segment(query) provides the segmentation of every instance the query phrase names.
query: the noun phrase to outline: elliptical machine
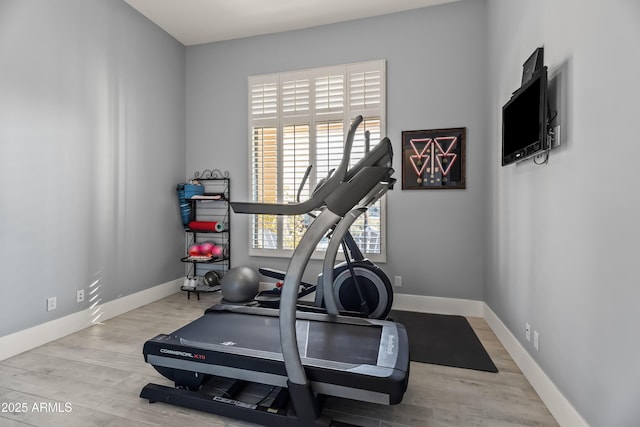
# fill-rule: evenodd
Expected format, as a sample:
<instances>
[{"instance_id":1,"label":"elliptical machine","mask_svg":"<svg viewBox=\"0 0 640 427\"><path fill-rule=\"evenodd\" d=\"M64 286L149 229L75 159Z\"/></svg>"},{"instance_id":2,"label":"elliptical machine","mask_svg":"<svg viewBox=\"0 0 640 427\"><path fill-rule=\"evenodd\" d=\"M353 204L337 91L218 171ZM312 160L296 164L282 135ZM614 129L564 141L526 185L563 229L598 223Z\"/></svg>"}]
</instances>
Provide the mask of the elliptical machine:
<instances>
[{"instance_id":1,"label":"elliptical machine","mask_svg":"<svg viewBox=\"0 0 640 427\"><path fill-rule=\"evenodd\" d=\"M312 305L306 304L298 304L298 309L304 311L322 311L325 306L325 294L328 290L323 287L329 282L333 291L333 299L337 309L342 314L379 319L386 319L391 309L393 301L393 289L389 279L382 269L365 257L348 229L359 216L366 212L368 205L356 207L349 212L339 226L333 226L327 236L330 242L326 252L322 273L318 276L317 285L301 282L298 294L298 299L315 292L315 298ZM254 300L260 306L278 309L280 302L280 288L258 292ZM285 279L285 272L269 268L259 268L260 274L281 281ZM296 200L300 202L300 196L313 165L309 165L298 188ZM334 266L337 253L341 247L346 260ZM327 176L318 183L314 192L330 178L334 170L331 170ZM353 141L357 125L350 129L347 138ZM369 152L369 131L365 135L365 152ZM307 215L315 219L316 215L308 211Z\"/></svg>"}]
</instances>

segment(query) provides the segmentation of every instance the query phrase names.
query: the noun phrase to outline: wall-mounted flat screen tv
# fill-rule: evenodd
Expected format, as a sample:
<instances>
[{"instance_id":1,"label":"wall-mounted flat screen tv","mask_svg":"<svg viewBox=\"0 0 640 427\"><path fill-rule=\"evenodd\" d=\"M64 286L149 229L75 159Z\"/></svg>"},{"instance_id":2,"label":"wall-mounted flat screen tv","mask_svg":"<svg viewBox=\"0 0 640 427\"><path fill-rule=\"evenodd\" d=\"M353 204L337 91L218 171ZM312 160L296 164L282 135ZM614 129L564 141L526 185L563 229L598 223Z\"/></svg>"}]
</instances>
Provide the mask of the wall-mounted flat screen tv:
<instances>
[{"instance_id":1,"label":"wall-mounted flat screen tv","mask_svg":"<svg viewBox=\"0 0 640 427\"><path fill-rule=\"evenodd\" d=\"M509 101L503 106L502 113L502 166L523 160L539 154L548 148L547 131L548 108L547 95L547 66L541 68L519 89L514 93Z\"/></svg>"}]
</instances>

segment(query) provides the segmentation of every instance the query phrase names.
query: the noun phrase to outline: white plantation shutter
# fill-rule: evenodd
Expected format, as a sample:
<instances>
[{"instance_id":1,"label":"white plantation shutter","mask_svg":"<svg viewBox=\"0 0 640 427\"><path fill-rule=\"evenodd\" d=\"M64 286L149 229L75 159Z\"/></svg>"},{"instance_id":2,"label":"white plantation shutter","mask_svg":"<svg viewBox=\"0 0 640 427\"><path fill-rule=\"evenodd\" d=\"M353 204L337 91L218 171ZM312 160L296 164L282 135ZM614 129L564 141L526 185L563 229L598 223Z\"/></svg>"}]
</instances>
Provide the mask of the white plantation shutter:
<instances>
[{"instance_id":1,"label":"white plantation shutter","mask_svg":"<svg viewBox=\"0 0 640 427\"><path fill-rule=\"evenodd\" d=\"M308 79L301 79L297 80L291 80L282 82L282 113L283 117L287 118L299 116L308 117L309 113L310 94L309 81Z\"/></svg>"},{"instance_id":2,"label":"white plantation shutter","mask_svg":"<svg viewBox=\"0 0 640 427\"><path fill-rule=\"evenodd\" d=\"M282 201L287 202L295 202L298 188L300 185L306 169L310 162L309 125L293 125L284 127L282 146L282 155L283 159L281 163L282 177ZM293 250L304 232L304 216L283 216L283 249L288 250ZM301 192L301 200L308 198L308 191Z\"/></svg>"},{"instance_id":3,"label":"white plantation shutter","mask_svg":"<svg viewBox=\"0 0 640 427\"><path fill-rule=\"evenodd\" d=\"M252 161L251 172L252 200L265 203L276 203L278 199L278 172L277 135L277 129L273 127L254 127L252 131ZM277 217L272 215L253 215L252 220L252 247L263 249L277 248Z\"/></svg>"},{"instance_id":4,"label":"white plantation shutter","mask_svg":"<svg viewBox=\"0 0 640 427\"><path fill-rule=\"evenodd\" d=\"M251 195L253 201L273 203L295 202L300 184L308 165L313 163L313 169L300 195L301 200L308 198L318 181L326 177L330 170L337 167L342 157L345 136L352 119L360 114L365 118L355 137L350 163L356 163L365 152L365 131L369 130L371 145L376 144L384 134L385 112L385 64L383 60L259 76L249 77L249 123L251 147ZM306 215L295 217L282 216L254 215L251 222L250 255L287 256L294 250L310 221ZM380 201L352 226L351 231L365 253L373 259L384 260L384 203Z\"/></svg>"},{"instance_id":5,"label":"white plantation shutter","mask_svg":"<svg viewBox=\"0 0 640 427\"><path fill-rule=\"evenodd\" d=\"M249 88L252 123L251 132L251 197L253 201L268 203L276 203L278 199L279 176L278 135L278 87L277 74L255 78ZM278 217L273 215L253 215L251 222L251 247L258 249L278 249Z\"/></svg>"},{"instance_id":6,"label":"white plantation shutter","mask_svg":"<svg viewBox=\"0 0 640 427\"><path fill-rule=\"evenodd\" d=\"M336 168L339 164L343 154L344 138L344 123L341 121L330 121L316 124L316 161L315 166L318 179L326 178L332 168Z\"/></svg>"},{"instance_id":7,"label":"white plantation shutter","mask_svg":"<svg viewBox=\"0 0 640 427\"><path fill-rule=\"evenodd\" d=\"M341 118L345 109L345 76L342 74L327 73L327 75L315 78L315 108L317 116L322 116L333 115Z\"/></svg>"},{"instance_id":8,"label":"white plantation shutter","mask_svg":"<svg viewBox=\"0 0 640 427\"><path fill-rule=\"evenodd\" d=\"M253 121L269 119L274 120L277 118L278 110L278 92L277 81L273 81L275 76L266 76L262 78L256 78L250 89L250 94L251 98L250 102L251 110L251 116Z\"/></svg>"},{"instance_id":9,"label":"white plantation shutter","mask_svg":"<svg viewBox=\"0 0 640 427\"><path fill-rule=\"evenodd\" d=\"M360 109L364 110L377 108L380 104L381 100L380 85L381 87L381 73L378 71L361 71L355 70L350 76L351 95L350 100L350 105L352 109Z\"/></svg>"}]
</instances>

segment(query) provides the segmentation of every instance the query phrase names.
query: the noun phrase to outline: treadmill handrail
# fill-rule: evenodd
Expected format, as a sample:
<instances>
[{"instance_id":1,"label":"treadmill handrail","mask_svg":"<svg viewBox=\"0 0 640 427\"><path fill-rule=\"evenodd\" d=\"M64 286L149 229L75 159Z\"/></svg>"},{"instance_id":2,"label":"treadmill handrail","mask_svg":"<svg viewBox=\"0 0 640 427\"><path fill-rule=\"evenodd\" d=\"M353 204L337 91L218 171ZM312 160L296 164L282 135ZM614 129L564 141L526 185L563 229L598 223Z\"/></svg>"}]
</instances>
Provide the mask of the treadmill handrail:
<instances>
[{"instance_id":1,"label":"treadmill handrail","mask_svg":"<svg viewBox=\"0 0 640 427\"><path fill-rule=\"evenodd\" d=\"M319 241L323 238L327 231L340 221L342 217L364 198L370 198L372 193L381 194L380 186L388 188L392 182L390 176L393 172L392 167L368 166L357 172L349 182L345 182L338 186L330 196L327 206L311 224L302 237L294 252L287 269L281 293L281 300L279 318L280 338L285 367L290 383L307 386L308 382L301 359L297 344L296 321L296 303L298 296L297 291L305 269ZM388 150L393 149L389 143Z\"/></svg>"},{"instance_id":2,"label":"treadmill handrail","mask_svg":"<svg viewBox=\"0 0 640 427\"><path fill-rule=\"evenodd\" d=\"M352 123L347 134L342 160L335 172L318 188L316 188L310 198L303 202L297 203L266 203L244 202L230 202L232 209L237 213L260 214L285 215L297 215L307 213L319 208L324 202L324 198L332 192L342 182L347 178L348 169L353 142L357 128L363 122L363 115L358 115Z\"/></svg>"},{"instance_id":3,"label":"treadmill handrail","mask_svg":"<svg viewBox=\"0 0 640 427\"><path fill-rule=\"evenodd\" d=\"M302 237L290 261L284 281L281 294L281 301L279 313L279 324L281 347L286 371L290 382L299 385L307 385L308 381L302 363L297 343L296 322L296 304L298 296L297 289L309 260L318 243L324 236L327 231L338 222L340 216L327 209L322 212L311 224Z\"/></svg>"}]
</instances>

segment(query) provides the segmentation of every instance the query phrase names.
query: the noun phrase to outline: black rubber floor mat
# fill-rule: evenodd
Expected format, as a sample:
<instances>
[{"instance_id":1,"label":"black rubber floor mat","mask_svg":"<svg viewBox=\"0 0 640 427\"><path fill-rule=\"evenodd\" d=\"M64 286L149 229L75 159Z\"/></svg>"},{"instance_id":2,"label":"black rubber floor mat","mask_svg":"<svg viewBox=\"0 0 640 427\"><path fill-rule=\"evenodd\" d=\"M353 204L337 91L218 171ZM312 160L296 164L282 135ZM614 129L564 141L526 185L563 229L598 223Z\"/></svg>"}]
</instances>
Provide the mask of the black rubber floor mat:
<instances>
[{"instance_id":1,"label":"black rubber floor mat","mask_svg":"<svg viewBox=\"0 0 640 427\"><path fill-rule=\"evenodd\" d=\"M393 310L389 316L393 321L403 324L406 328L408 334L412 361L498 373L498 370L465 317L459 316L424 313L401 311Z\"/></svg>"}]
</instances>

